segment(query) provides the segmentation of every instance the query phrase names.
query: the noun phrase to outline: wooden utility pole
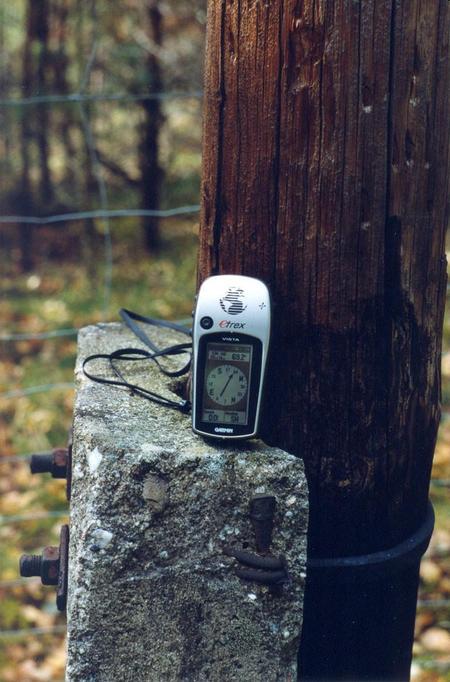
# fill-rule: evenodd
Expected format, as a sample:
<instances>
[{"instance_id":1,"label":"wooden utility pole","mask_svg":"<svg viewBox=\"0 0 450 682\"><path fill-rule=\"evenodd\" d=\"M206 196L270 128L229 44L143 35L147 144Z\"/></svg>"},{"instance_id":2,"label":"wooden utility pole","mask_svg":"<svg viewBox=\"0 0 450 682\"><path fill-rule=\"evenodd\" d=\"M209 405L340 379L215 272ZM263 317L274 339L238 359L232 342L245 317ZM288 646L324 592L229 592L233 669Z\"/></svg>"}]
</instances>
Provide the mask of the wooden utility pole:
<instances>
[{"instance_id":1,"label":"wooden utility pole","mask_svg":"<svg viewBox=\"0 0 450 682\"><path fill-rule=\"evenodd\" d=\"M262 278L271 288L275 305L274 339L265 434L266 440L304 457L310 489L310 558L327 559L366 555L392 548L416 533L426 520L429 479L439 417L441 336L446 289L445 229L447 225L450 67L449 58L449 6L447 0L239 0L210 0L207 37L199 280L210 274L235 272ZM328 672L308 663L304 675L390 679L394 671L405 679L409 653L400 664L362 671L331 660ZM343 639L337 646L349 646L344 656L358 660L358 644ZM305 637L311 622L311 609L306 603ZM383 628L383 613L375 617L368 606L369 616ZM417 565L412 574L413 596L417 587ZM363 624L359 623L360 640L367 636ZM410 649L411 633L402 635ZM389 601L386 584L382 599Z\"/></svg>"}]
</instances>

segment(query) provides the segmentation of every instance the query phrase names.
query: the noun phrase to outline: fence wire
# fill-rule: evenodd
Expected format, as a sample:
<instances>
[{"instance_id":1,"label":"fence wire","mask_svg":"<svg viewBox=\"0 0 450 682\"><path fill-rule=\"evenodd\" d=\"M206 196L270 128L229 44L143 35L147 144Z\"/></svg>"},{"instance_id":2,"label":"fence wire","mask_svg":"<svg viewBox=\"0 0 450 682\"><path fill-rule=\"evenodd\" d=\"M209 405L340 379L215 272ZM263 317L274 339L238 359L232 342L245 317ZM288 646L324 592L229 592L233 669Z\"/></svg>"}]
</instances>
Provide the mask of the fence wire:
<instances>
[{"instance_id":1,"label":"fence wire","mask_svg":"<svg viewBox=\"0 0 450 682\"><path fill-rule=\"evenodd\" d=\"M76 336L79 330L75 328L70 328L68 329L53 330L40 333L35 333L31 334L25 333L4 333L0 334L0 342L13 341L48 340L54 338Z\"/></svg>"},{"instance_id":2,"label":"fence wire","mask_svg":"<svg viewBox=\"0 0 450 682\"><path fill-rule=\"evenodd\" d=\"M73 390L76 385L72 382L61 382L57 383L51 383L42 385L38 385L22 389L15 389L1 393L0 394L0 399L15 399L40 393L44 393L55 390Z\"/></svg>"},{"instance_id":3,"label":"fence wire","mask_svg":"<svg viewBox=\"0 0 450 682\"><path fill-rule=\"evenodd\" d=\"M17 523L39 520L44 520L52 518L58 518L67 517L69 514L68 510L58 510L56 511L36 511L26 514L4 515L0 515L0 526L11 525Z\"/></svg>"},{"instance_id":4,"label":"fence wire","mask_svg":"<svg viewBox=\"0 0 450 682\"><path fill-rule=\"evenodd\" d=\"M42 95L13 99L5 99L0 98L0 107L7 108L47 104L51 105L58 104L109 102L125 103L149 101L164 101L178 99L200 99L203 95L202 91L175 91L171 92L147 93L133 95L133 94L108 93L92 94L79 92L70 94L62 95L55 94L51 95Z\"/></svg>"},{"instance_id":5,"label":"fence wire","mask_svg":"<svg viewBox=\"0 0 450 682\"><path fill-rule=\"evenodd\" d=\"M57 625L53 626L36 628L31 628L12 630L4 630L0 631L0 639L22 638L32 636L39 636L59 634L65 634L67 629L65 625Z\"/></svg>"},{"instance_id":6,"label":"fence wire","mask_svg":"<svg viewBox=\"0 0 450 682\"><path fill-rule=\"evenodd\" d=\"M107 219L130 217L152 217L167 218L198 213L200 209L200 205L193 205L189 206L182 206L164 210L124 209L113 210L101 209L96 210L75 212L63 214L47 216L47 217L14 215L8 216L0 216L0 223L7 224L33 224L43 226L58 223L64 223L98 218Z\"/></svg>"}]
</instances>

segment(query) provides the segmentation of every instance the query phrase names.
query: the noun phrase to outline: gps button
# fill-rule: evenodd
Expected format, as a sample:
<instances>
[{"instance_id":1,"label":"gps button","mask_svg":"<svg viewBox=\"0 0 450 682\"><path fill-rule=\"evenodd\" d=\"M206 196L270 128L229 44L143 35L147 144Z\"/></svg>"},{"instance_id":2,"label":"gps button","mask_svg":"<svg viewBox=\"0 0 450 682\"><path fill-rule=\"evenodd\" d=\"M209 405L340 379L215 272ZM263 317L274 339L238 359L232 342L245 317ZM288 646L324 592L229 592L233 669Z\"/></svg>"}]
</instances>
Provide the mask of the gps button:
<instances>
[{"instance_id":1,"label":"gps button","mask_svg":"<svg viewBox=\"0 0 450 682\"><path fill-rule=\"evenodd\" d=\"M208 316L206 316L201 318L200 322L200 326L204 329L211 329L214 323L213 319Z\"/></svg>"}]
</instances>

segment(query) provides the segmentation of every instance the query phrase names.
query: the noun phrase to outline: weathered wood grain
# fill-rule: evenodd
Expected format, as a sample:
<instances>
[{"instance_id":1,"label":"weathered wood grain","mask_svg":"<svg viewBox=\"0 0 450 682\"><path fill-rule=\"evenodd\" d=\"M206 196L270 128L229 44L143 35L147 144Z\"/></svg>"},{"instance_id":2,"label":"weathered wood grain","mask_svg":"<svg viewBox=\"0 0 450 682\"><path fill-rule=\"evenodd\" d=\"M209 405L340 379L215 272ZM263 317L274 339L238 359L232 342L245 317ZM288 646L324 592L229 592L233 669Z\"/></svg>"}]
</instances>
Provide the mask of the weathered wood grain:
<instances>
[{"instance_id":1,"label":"weathered wood grain","mask_svg":"<svg viewBox=\"0 0 450 682\"><path fill-rule=\"evenodd\" d=\"M441 329L446 285L444 237L448 214L449 78L448 40L450 19L447 0L210 0L205 83L204 148L199 267L199 280L212 273L237 272L262 278L271 288L276 306L274 348L265 436L272 443L301 455L305 460L311 495L311 551L319 556L362 553L392 546L416 530L424 515L439 413Z\"/></svg>"}]
</instances>

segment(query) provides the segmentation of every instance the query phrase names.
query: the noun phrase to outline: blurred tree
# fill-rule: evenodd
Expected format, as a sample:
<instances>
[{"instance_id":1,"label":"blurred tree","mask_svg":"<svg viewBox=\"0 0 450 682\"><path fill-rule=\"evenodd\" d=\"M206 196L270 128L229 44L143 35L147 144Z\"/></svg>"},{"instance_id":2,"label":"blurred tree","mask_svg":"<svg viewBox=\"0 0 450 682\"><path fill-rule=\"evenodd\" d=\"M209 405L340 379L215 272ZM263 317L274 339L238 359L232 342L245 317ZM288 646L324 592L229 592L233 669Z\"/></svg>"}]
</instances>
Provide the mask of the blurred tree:
<instances>
[{"instance_id":1,"label":"blurred tree","mask_svg":"<svg viewBox=\"0 0 450 682\"><path fill-rule=\"evenodd\" d=\"M33 1L29 0L29 8L28 39L31 43L31 50L37 53L36 71L34 77L36 94L45 95L48 91L48 75L50 56L48 47L49 31L49 14L50 6L48 0ZM49 108L45 103L37 107L35 132L39 154L40 179L39 184L40 202L43 206L43 211L48 211L48 207L51 203L53 198L53 187L49 163ZM29 65L31 78L33 79L32 61Z\"/></svg>"},{"instance_id":2,"label":"blurred tree","mask_svg":"<svg viewBox=\"0 0 450 682\"><path fill-rule=\"evenodd\" d=\"M71 0L54 0L52 6L51 29L51 43L52 91L62 95L68 95L71 90L68 79L68 71L70 63L68 51L68 47L71 36L68 23ZM75 180L75 163L77 151L72 137L73 121L73 109L65 106L59 113L57 120L57 134L61 141L64 152L64 161L63 168L67 185L73 188Z\"/></svg>"},{"instance_id":3,"label":"blurred tree","mask_svg":"<svg viewBox=\"0 0 450 682\"><path fill-rule=\"evenodd\" d=\"M21 213L26 215L31 213L36 203L47 210L53 198L53 189L49 164L49 145L48 141L49 123L49 113L46 104L39 104L35 107L25 106L23 112L21 138L21 158L22 162L21 185L13 200ZM22 68L22 88L24 97L44 94L46 91L49 56L48 47L48 12L49 6L47 0L36 2L28 0L26 14L26 35L24 44ZM24 271L30 271L33 265L32 254L33 225L28 223L20 225L20 238L21 266ZM33 153L32 148L35 141L37 147L39 163L38 199L36 198L32 180L32 165Z\"/></svg>"},{"instance_id":4,"label":"blurred tree","mask_svg":"<svg viewBox=\"0 0 450 682\"><path fill-rule=\"evenodd\" d=\"M176 97L140 99L173 91L184 92L201 90L205 0L126 0L122 3L110 3L105 0L18 0L1 8L2 98L0 136L1 167L0 200L4 214L36 216L85 210L99 207L98 160L108 191L108 208L140 208L150 210L198 201L199 171L200 110L196 99L180 102ZM80 223L71 222L64 226L43 229L31 224L19 224L5 228L11 248L16 248L22 270L30 270L41 252L53 259L55 253L50 244L79 236ZM151 252L159 247L161 225L157 217L145 217L139 238ZM82 242L92 254L100 243L100 226L88 219ZM20 99L44 95L57 96L56 102L20 104ZM70 101L70 95L80 91L93 101ZM82 110L92 133L88 141ZM39 230L39 239L32 239ZM67 96L68 102L58 101Z\"/></svg>"},{"instance_id":5,"label":"blurred tree","mask_svg":"<svg viewBox=\"0 0 450 682\"><path fill-rule=\"evenodd\" d=\"M139 153L141 176L140 182L142 202L142 208L148 210L157 210L160 206L161 187L163 179L163 171L159 162L159 139L163 118L160 100L156 98L143 100L142 105L144 112ZM159 0L149 0L147 11L147 18L148 52L146 62L148 78L148 90L150 94L161 94L163 89L162 71L160 61L160 55L163 38L163 20L159 5ZM158 248L160 244L159 221L157 217L146 216L143 220L144 237L147 250L152 251Z\"/></svg>"}]
</instances>

